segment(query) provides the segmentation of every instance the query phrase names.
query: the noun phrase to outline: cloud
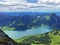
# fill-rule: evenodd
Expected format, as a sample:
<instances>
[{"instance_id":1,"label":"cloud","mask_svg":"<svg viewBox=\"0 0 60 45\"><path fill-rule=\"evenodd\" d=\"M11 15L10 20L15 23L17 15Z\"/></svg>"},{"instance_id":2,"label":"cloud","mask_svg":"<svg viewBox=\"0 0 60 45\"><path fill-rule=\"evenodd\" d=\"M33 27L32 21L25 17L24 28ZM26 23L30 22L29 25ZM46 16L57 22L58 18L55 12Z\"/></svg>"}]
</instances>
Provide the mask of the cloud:
<instances>
[{"instance_id":1,"label":"cloud","mask_svg":"<svg viewBox=\"0 0 60 45\"><path fill-rule=\"evenodd\" d=\"M37 11L50 10L60 9L60 0L36 0L38 1L33 3L26 0L6 0L2 1L2 0L0 2L0 12L2 12L6 11L4 12L9 11Z\"/></svg>"}]
</instances>

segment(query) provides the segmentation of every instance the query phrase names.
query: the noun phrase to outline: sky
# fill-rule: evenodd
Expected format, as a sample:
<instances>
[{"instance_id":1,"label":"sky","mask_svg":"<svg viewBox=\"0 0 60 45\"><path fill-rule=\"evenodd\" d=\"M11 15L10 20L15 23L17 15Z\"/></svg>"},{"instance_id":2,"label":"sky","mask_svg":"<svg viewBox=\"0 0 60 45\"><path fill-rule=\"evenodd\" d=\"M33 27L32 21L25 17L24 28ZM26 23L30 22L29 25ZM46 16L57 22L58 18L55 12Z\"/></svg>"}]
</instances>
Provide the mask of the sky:
<instances>
[{"instance_id":1,"label":"sky","mask_svg":"<svg viewBox=\"0 0 60 45\"><path fill-rule=\"evenodd\" d=\"M60 0L0 0L0 12L16 12L25 11L29 12L30 11L35 12L37 11L40 12L38 11L43 12L41 11L45 12L48 11L46 12L51 11L60 11Z\"/></svg>"}]
</instances>

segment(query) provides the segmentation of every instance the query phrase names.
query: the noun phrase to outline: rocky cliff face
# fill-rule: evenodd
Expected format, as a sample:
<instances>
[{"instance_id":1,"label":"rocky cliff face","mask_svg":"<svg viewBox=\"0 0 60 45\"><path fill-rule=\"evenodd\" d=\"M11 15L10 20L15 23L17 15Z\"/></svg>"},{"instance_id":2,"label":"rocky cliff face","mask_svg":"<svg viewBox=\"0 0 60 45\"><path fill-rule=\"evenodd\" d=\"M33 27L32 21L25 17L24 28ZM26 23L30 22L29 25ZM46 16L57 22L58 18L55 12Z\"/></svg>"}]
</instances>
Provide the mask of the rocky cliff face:
<instances>
[{"instance_id":1,"label":"rocky cliff face","mask_svg":"<svg viewBox=\"0 0 60 45\"><path fill-rule=\"evenodd\" d=\"M7 36L9 35L7 35L2 31L0 29L0 45L19 45L17 43L13 41L10 37Z\"/></svg>"}]
</instances>

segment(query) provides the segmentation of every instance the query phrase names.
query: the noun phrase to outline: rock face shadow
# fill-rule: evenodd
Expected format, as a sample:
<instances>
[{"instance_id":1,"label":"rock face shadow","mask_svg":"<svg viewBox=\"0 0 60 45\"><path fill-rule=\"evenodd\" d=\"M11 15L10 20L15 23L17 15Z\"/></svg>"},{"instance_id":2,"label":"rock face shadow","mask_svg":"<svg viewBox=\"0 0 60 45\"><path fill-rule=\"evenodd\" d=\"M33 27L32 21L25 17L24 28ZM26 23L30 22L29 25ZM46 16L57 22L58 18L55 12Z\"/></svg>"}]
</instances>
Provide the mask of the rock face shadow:
<instances>
[{"instance_id":1,"label":"rock face shadow","mask_svg":"<svg viewBox=\"0 0 60 45\"><path fill-rule=\"evenodd\" d=\"M0 45L19 45L17 43L13 41L10 37L9 38L7 34L5 34L0 28Z\"/></svg>"}]
</instances>

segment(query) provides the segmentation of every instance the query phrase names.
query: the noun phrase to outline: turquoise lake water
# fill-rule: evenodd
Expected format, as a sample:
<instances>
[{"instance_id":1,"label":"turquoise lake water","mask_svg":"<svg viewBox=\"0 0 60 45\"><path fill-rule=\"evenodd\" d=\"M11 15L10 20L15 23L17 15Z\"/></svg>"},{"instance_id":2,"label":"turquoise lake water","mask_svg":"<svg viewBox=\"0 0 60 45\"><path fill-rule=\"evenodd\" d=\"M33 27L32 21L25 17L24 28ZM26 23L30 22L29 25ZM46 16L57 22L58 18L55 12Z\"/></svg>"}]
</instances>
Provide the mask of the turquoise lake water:
<instances>
[{"instance_id":1,"label":"turquoise lake water","mask_svg":"<svg viewBox=\"0 0 60 45\"><path fill-rule=\"evenodd\" d=\"M24 31L4 31L7 35L13 39L16 39L26 36L37 34L40 34L45 33L51 31L51 28L48 26L41 26L41 27L29 29Z\"/></svg>"}]
</instances>

